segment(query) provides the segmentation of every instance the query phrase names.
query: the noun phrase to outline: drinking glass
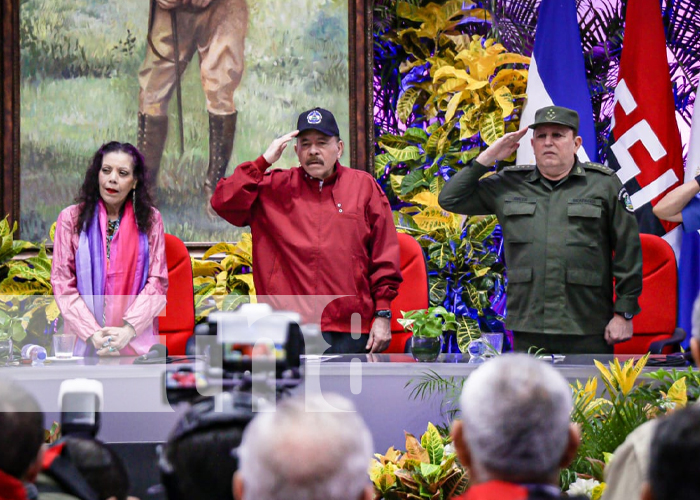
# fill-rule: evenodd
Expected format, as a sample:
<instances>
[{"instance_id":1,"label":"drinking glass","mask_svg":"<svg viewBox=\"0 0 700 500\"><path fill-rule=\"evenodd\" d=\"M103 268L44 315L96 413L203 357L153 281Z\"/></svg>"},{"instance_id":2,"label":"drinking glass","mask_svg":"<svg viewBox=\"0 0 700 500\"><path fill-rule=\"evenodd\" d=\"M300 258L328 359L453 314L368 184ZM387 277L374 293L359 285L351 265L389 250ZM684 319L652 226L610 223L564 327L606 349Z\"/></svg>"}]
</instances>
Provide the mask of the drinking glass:
<instances>
[{"instance_id":1,"label":"drinking glass","mask_svg":"<svg viewBox=\"0 0 700 500\"><path fill-rule=\"evenodd\" d=\"M484 344L485 349L483 355L485 357L494 357L499 355L502 353L503 343L503 333L482 333L481 338Z\"/></svg>"},{"instance_id":2,"label":"drinking glass","mask_svg":"<svg viewBox=\"0 0 700 500\"><path fill-rule=\"evenodd\" d=\"M54 351L56 358L63 359L70 359L73 355L73 351L76 339L76 335L72 334L53 334L53 343Z\"/></svg>"},{"instance_id":3,"label":"drinking glass","mask_svg":"<svg viewBox=\"0 0 700 500\"><path fill-rule=\"evenodd\" d=\"M13 342L11 337L6 339L0 340L0 361L7 365L13 361Z\"/></svg>"}]
</instances>

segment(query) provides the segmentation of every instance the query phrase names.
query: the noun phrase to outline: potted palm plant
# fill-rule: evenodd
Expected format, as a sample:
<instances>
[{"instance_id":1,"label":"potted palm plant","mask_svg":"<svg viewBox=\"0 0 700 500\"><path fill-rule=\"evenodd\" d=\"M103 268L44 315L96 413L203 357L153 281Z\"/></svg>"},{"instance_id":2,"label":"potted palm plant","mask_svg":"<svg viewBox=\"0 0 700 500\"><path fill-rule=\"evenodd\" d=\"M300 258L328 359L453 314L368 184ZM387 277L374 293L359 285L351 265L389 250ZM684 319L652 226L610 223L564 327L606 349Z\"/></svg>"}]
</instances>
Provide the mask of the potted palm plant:
<instances>
[{"instance_id":1,"label":"potted palm plant","mask_svg":"<svg viewBox=\"0 0 700 500\"><path fill-rule=\"evenodd\" d=\"M423 309L401 312L403 317L398 319L399 324L412 333L410 348L413 356L417 361L428 362L435 361L442 350L443 332L457 329L458 325L454 313L450 313L442 306Z\"/></svg>"}]
</instances>

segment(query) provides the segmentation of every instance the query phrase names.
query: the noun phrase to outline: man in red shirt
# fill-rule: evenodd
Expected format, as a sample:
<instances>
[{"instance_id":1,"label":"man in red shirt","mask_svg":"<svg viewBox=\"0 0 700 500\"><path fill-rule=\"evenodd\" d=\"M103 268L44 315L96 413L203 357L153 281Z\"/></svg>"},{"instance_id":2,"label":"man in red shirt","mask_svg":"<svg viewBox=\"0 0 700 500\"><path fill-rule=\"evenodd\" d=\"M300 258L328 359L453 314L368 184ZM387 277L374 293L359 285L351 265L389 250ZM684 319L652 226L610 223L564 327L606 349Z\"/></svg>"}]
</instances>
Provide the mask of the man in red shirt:
<instances>
[{"instance_id":1,"label":"man in red shirt","mask_svg":"<svg viewBox=\"0 0 700 500\"><path fill-rule=\"evenodd\" d=\"M339 161L344 149L335 118L331 112L321 108L315 108L299 115L296 130L274 140L263 154L254 161L240 164L231 176L219 182L211 201L212 208L223 218L235 226L251 226L253 245L254 281L259 302L268 302L277 310L293 310L301 313L305 322L319 323L325 339L332 347L327 352L381 352L390 344L390 303L396 295L401 281L398 240L388 200L371 174L342 166ZM299 168L268 170L295 137Z\"/></svg>"},{"instance_id":2,"label":"man in red shirt","mask_svg":"<svg viewBox=\"0 0 700 500\"><path fill-rule=\"evenodd\" d=\"M561 374L548 363L525 354L507 354L484 363L468 377L462 392L460 403L463 420L453 423L452 438L461 463L470 470L470 487L460 500L553 500L563 498L559 485L559 471L575 458L580 438L578 428L570 420L572 405L571 389Z\"/></svg>"}]
</instances>

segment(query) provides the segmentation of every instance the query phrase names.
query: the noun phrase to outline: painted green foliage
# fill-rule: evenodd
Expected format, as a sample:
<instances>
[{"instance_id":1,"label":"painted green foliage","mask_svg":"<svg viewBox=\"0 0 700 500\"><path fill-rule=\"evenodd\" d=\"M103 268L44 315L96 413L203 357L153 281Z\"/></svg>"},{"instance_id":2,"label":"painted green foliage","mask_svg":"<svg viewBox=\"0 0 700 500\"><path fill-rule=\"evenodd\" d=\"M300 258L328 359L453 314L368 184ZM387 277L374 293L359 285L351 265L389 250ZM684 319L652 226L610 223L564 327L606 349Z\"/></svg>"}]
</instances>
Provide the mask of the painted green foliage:
<instances>
[{"instance_id":1,"label":"painted green foliage","mask_svg":"<svg viewBox=\"0 0 700 500\"><path fill-rule=\"evenodd\" d=\"M74 200L92 156L102 143L115 139L137 144L137 114L139 110L139 72L146 53L150 0L19 0L21 161L21 236L32 241L42 239L60 211ZM257 158L277 135L293 130L299 112L318 106L333 110L344 139L349 138L349 87L348 0L247 0L248 20L242 79L233 96L238 116L231 160L226 174L230 175L237 164ZM201 80L198 58L195 54L182 76L185 153L180 155L175 95L168 105L169 131L159 175L158 204L166 231L185 241L202 242L237 241L242 231L221 219L208 219L205 210L209 201L202 191L209 160L209 114ZM275 166L285 168L299 165L292 147L287 150ZM344 160L351 158L347 148Z\"/></svg>"}]
</instances>

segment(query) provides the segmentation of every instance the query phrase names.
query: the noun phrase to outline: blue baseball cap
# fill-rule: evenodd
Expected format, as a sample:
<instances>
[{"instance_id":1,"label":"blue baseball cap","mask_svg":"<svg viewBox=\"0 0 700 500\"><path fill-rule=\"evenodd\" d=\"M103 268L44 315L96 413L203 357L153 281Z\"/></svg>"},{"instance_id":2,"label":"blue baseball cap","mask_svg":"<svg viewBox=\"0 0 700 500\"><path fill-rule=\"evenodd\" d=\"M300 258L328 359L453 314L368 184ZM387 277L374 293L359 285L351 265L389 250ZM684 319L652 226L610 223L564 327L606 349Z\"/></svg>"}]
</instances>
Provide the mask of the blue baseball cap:
<instances>
[{"instance_id":1,"label":"blue baseball cap","mask_svg":"<svg viewBox=\"0 0 700 500\"><path fill-rule=\"evenodd\" d=\"M310 130L317 130L325 135L338 137L340 136L338 126L333 114L329 110L318 107L304 112L300 114L297 123L297 129L301 135L302 131Z\"/></svg>"}]
</instances>

